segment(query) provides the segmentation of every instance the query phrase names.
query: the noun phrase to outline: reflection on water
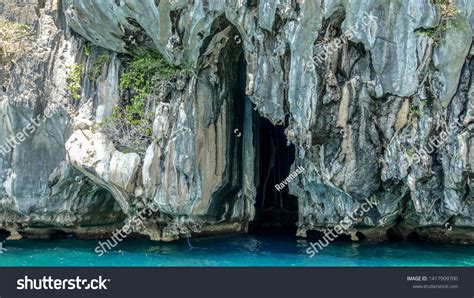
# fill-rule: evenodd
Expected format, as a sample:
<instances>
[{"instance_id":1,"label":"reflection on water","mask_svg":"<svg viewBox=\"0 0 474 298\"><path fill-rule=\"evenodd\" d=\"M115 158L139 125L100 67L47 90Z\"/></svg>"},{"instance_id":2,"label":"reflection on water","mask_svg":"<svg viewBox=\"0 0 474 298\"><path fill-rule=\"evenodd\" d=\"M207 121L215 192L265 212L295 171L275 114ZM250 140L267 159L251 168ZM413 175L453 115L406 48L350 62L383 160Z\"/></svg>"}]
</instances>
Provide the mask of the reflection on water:
<instances>
[{"instance_id":1,"label":"reflection on water","mask_svg":"<svg viewBox=\"0 0 474 298\"><path fill-rule=\"evenodd\" d=\"M160 245L156 245L150 246L150 247L147 251L150 253L162 254L163 255L171 254L173 253L173 249L171 247L162 245L163 244L158 244Z\"/></svg>"},{"instance_id":2,"label":"reflection on water","mask_svg":"<svg viewBox=\"0 0 474 298\"><path fill-rule=\"evenodd\" d=\"M351 243L350 248L351 256L349 257L354 258L358 258L359 256L360 243Z\"/></svg>"},{"instance_id":3,"label":"reflection on water","mask_svg":"<svg viewBox=\"0 0 474 298\"><path fill-rule=\"evenodd\" d=\"M121 243L112 251L99 258L95 253L96 241L84 241L69 239L48 241L44 240L32 240L6 241L3 246L7 251L0 255L0 266L474 266L474 246L462 245L443 245L412 243L392 243L376 244L341 242L333 242L312 258L306 253L309 244L307 240L269 236L258 236L239 235L190 239L190 245L187 240L165 243L140 240L127 240Z\"/></svg>"}]
</instances>

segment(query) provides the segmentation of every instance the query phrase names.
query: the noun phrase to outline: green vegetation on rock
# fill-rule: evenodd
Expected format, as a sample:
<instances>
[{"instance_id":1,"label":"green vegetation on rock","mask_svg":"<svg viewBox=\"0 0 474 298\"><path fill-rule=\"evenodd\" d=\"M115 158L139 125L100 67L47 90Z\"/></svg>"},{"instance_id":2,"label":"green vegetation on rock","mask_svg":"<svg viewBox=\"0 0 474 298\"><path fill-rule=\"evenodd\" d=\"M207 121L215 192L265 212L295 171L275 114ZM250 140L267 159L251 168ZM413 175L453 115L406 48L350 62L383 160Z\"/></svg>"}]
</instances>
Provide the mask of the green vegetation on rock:
<instances>
[{"instance_id":1,"label":"green vegetation on rock","mask_svg":"<svg viewBox=\"0 0 474 298\"><path fill-rule=\"evenodd\" d=\"M84 55L87 57L89 57L91 53L92 49L92 44L88 41L86 40L84 43Z\"/></svg>"},{"instance_id":2,"label":"green vegetation on rock","mask_svg":"<svg viewBox=\"0 0 474 298\"><path fill-rule=\"evenodd\" d=\"M100 55L92 62L92 65L88 71L88 78L93 81L95 81L100 75L102 71L104 64L109 61L110 57L108 55L104 54Z\"/></svg>"},{"instance_id":3,"label":"green vegetation on rock","mask_svg":"<svg viewBox=\"0 0 474 298\"><path fill-rule=\"evenodd\" d=\"M423 113L421 109L419 107L415 106L411 108L411 112L416 116L419 118L422 118L423 117Z\"/></svg>"},{"instance_id":4,"label":"green vegetation on rock","mask_svg":"<svg viewBox=\"0 0 474 298\"><path fill-rule=\"evenodd\" d=\"M68 71L68 75L66 80L67 82L66 90L67 90L69 95L72 99L77 100L77 101L81 99L81 91L82 93L81 81L83 70L83 65L81 64L74 64L70 66L67 66Z\"/></svg>"},{"instance_id":5,"label":"green vegetation on rock","mask_svg":"<svg viewBox=\"0 0 474 298\"><path fill-rule=\"evenodd\" d=\"M120 86L122 90L128 89L133 94L128 104L119 112L114 114L117 116L122 115L128 124L137 125L143 124L143 121L149 121L152 119L146 119L145 110L147 101L154 91L155 84L158 82L166 82L181 75L186 75L188 71L167 62L163 56L159 53L154 52L132 57L127 69L122 75L120 81Z\"/></svg>"},{"instance_id":6,"label":"green vegetation on rock","mask_svg":"<svg viewBox=\"0 0 474 298\"><path fill-rule=\"evenodd\" d=\"M20 49L18 44L25 41L27 42L31 40L31 35L30 28L25 25L10 21L0 17L0 50L2 50L4 54L11 53L18 53Z\"/></svg>"},{"instance_id":7,"label":"green vegetation on rock","mask_svg":"<svg viewBox=\"0 0 474 298\"><path fill-rule=\"evenodd\" d=\"M151 138L152 132L152 125L154 117L154 109L157 103L160 99L160 91L171 87L176 80L188 76L191 72L189 69L176 66L168 62L160 53L154 52L147 52L140 55L132 56L125 71L122 73L119 84L123 95L121 100L121 104L114 109L111 119L106 119L104 123L109 136L115 141L124 147L128 150L140 153L144 152Z\"/></svg>"},{"instance_id":8,"label":"green vegetation on rock","mask_svg":"<svg viewBox=\"0 0 474 298\"><path fill-rule=\"evenodd\" d=\"M441 17L440 18L440 22L437 27L433 28L421 28L415 31L418 35L426 35L433 39L437 44L441 41L443 33L452 26L457 26L451 20L459 14L459 10L453 5L451 0L433 0L432 3L438 6L440 10Z\"/></svg>"},{"instance_id":9,"label":"green vegetation on rock","mask_svg":"<svg viewBox=\"0 0 474 298\"><path fill-rule=\"evenodd\" d=\"M152 115L146 115L146 104L153 90L155 82L168 79L180 73L180 69L172 64L168 63L162 55L158 53L148 53L138 56L134 56L131 60L126 71L122 75L120 81L120 86L122 90L130 90L132 95L129 102L120 110L116 110L113 116L115 118L122 118L130 125L146 125L146 122L151 122Z\"/></svg>"},{"instance_id":10,"label":"green vegetation on rock","mask_svg":"<svg viewBox=\"0 0 474 298\"><path fill-rule=\"evenodd\" d=\"M420 99L420 103L423 105L421 106L430 106L432 104L432 100L430 99L423 99L421 101Z\"/></svg>"}]
</instances>

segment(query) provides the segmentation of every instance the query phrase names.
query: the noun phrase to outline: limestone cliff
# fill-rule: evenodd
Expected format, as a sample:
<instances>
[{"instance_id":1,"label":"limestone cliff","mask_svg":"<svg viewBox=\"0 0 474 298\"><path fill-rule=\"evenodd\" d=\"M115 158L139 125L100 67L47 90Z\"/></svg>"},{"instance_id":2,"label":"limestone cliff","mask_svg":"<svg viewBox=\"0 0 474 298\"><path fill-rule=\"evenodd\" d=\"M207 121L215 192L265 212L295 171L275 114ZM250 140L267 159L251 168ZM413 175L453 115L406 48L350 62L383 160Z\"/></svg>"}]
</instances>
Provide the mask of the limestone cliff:
<instances>
[{"instance_id":1,"label":"limestone cliff","mask_svg":"<svg viewBox=\"0 0 474 298\"><path fill-rule=\"evenodd\" d=\"M353 222L347 232L354 239L365 237L374 240L414 236L435 241L474 242L473 164L474 160L474 64L472 44L474 25L474 1L467 0L105 0L0 0L0 78L1 82L0 157L0 228L17 237L48 237L62 232L85 238L106 236L153 201L160 208L134 231L155 240L169 240L188 235L246 232L250 222L278 226L296 225L299 237L335 225L369 198L378 204ZM305 170L280 191L273 187L299 168Z\"/></svg>"}]
</instances>

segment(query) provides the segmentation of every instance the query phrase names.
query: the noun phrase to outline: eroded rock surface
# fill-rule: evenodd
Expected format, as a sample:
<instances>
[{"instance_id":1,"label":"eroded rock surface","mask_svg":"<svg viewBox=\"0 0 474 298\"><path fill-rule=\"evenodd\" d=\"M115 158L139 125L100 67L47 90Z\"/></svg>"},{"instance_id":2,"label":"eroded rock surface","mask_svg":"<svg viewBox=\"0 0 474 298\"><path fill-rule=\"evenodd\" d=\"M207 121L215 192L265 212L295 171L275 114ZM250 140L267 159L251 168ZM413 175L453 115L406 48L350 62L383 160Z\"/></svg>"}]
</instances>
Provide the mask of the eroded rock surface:
<instances>
[{"instance_id":1,"label":"eroded rock surface","mask_svg":"<svg viewBox=\"0 0 474 298\"><path fill-rule=\"evenodd\" d=\"M23 129L30 118L42 115L47 107L55 107L55 113L44 121L25 140L0 157L3 181L0 191L0 228L30 236L50 234L55 229L90 237L108 234L127 217L154 201L160 208L138 232L157 240L171 240L190 233L201 234L245 232L250 221L262 216L258 192L269 195L274 185L262 186L269 174L276 175L278 152L262 152L258 140L269 131L260 131L259 116L269 119L273 125L285 125L285 142L294 147L291 171L301 167L306 170L289 183L289 192L297 198L297 235L306 236L307 231L320 231L337 224L369 198L378 204L351 224L347 233L357 239L358 232L373 240L415 236L436 241L474 242L473 156L474 72L472 41L474 26L474 3L467 0L448 1L446 6L427 0L334 0L328 1L258 0L183 0L25 1L1 0L0 17L30 26L33 38L26 53L2 60L0 144ZM193 68L193 75L178 82L163 95L157 95L151 141L144 155L123 151L100 129L123 99L120 80L130 55L141 55L144 51L159 51L171 64ZM77 64L83 66L79 101L68 96L70 66ZM99 67L94 63L101 57L107 57ZM267 156L271 162L268 168L263 168Z\"/></svg>"}]
</instances>

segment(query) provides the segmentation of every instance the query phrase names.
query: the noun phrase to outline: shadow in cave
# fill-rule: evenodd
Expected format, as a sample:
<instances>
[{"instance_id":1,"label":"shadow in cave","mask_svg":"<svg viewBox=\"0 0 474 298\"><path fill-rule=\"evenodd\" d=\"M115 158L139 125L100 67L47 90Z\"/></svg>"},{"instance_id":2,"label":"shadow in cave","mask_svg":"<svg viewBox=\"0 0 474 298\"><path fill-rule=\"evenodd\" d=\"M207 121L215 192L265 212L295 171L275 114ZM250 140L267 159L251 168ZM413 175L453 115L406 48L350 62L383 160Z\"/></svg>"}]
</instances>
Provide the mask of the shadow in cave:
<instances>
[{"instance_id":1,"label":"shadow in cave","mask_svg":"<svg viewBox=\"0 0 474 298\"><path fill-rule=\"evenodd\" d=\"M4 229L0 229L0 241L4 241L5 239L11 235L11 234L8 230Z\"/></svg>"},{"instance_id":2,"label":"shadow in cave","mask_svg":"<svg viewBox=\"0 0 474 298\"><path fill-rule=\"evenodd\" d=\"M49 230L48 231L48 235L49 239L59 239L74 238L74 234L73 233L69 233L63 230L57 229L51 229Z\"/></svg>"},{"instance_id":3,"label":"shadow in cave","mask_svg":"<svg viewBox=\"0 0 474 298\"><path fill-rule=\"evenodd\" d=\"M227 149L225 154L227 159L224 166L228 169L224 173L222 186L214 190L212 204L208 213L219 220L230 220L232 216L232 212L243 183L242 177L244 168L243 163L243 149L244 130L245 122L252 120L251 113L246 112L252 108L248 106L249 99L245 97L246 83L246 63L241 45L233 43L221 55L221 64L220 74L222 79L221 84L225 85L224 90L230 93L223 97L219 95L215 103L210 104L209 109L214 111L216 119L218 118L218 113L224 113L231 116L224 116L226 129L225 144ZM221 102L217 103L219 100L226 101L225 110L217 106L224 104ZM216 121L215 128L219 125ZM251 117L246 117L248 113Z\"/></svg>"},{"instance_id":4,"label":"shadow in cave","mask_svg":"<svg viewBox=\"0 0 474 298\"><path fill-rule=\"evenodd\" d=\"M275 185L281 183L290 175L290 169L295 159L295 149L293 144L287 145L287 139L284 132L287 125L274 125L267 119L254 112L254 132L256 149L256 160L258 167L258 184L255 208L256 212L254 221L250 223L249 228L250 233L255 234L267 234L290 235L294 236L296 233L296 223L298 219L298 206L297 197L289 194L289 188L286 186L280 191L275 188Z\"/></svg>"}]
</instances>

